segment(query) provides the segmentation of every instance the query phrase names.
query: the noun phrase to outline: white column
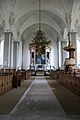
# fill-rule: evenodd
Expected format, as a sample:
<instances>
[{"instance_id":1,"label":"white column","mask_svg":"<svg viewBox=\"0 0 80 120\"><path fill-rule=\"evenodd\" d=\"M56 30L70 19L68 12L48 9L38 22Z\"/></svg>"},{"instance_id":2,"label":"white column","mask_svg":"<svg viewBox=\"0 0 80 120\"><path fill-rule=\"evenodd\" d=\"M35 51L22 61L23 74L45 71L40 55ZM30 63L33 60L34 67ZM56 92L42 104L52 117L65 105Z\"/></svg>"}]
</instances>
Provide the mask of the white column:
<instances>
[{"instance_id":1,"label":"white column","mask_svg":"<svg viewBox=\"0 0 80 120\"><path fill-rule=\"evenodd\" d=\"M1 40L0 42L0 66L1 64Z\"/></svg>"},{"instance_id":2,"label":"white column","mask_svg":"<svg viewBox=\"0 0 80 120\"><path fill-rule=\"evenodd\" d=\"M45 64L47 64L47 52L45 47Z\"/></svg>"},{"instance_id":3,"label":"white column","mask_svg":"<svg viewBox=\"0 0 80 120\"><path fill-rule=\"evenodd\" d=\"M20 40L19 47L19 56L20 62L19 60L19 65L22 69L22 40Z\"/></svg>"},{"instance_id":4,"label":"white column","mask_svg":"<svg viewBox=\"0 0 80 120\"><path fill-rule=\"evenodd\" d=\"M68 54L63 48L67 46L67 41L61 41L61 65L63 69L64 67L65 58L69 57L68 56L67 54Z\"/></svg>"},{"instance_id":5,"label":"white column","mask_svg":"<svg viewBox=\"0 0 80 120\"><path fill-rule=\"evenodd\" d=\"M34 66L35 64L35 49L34 51Z\"/></svg>"},{"instance_id":6,"label":"white column","mask_svg":"<svg viewBox=\"0 0 80 120\"><path fill-rule=\"evenodd\" d=\"M56 43L57 41L57 66L59 69L59 40L57 39Z\"/></svg>"},{"instance_id":7,"label":"white column","mask_svg":"<svg viewBox=\"0 0 80 120\"><path fill-rule=\"evenodd\" d=\"M4 32L4 49L3 62L3 67L5 67L10 68L11 66L11 61L12 47L12 33L10 32Z\"/></svg>"},{"instance_id":8,"label":"white column","mask_svg":"<svg viewBox=\"0 0 80 120\"><path fill-rule=\"evenodd\" d=\"M61 41L59 41L59 67L61 67L61 58L62 60L61 51Z\"/></svg>"},{"instance_id":9,"label":"white column","mask_svg":"<svg viewBox=\"0 0 80 120\"><path fill-rule=\"evenodd\" d=\"M76 45L76 32L72 32L74 31L70 32L71 34L71 42L75 47Z\"/></svg>"},{"instance_id":10,"label":"white column","mask_svg":"<svg viewBox=\"0 0 80 120\"><path fill-rule=\"evenodd\" d=\"M74 31L70 32L71 34L71 42L76 48L77 43L76 45L76 32L72 32ZM75 62L77 66L77 51L75 51Z\"/></svg>"},{"instance_id":11,"label":"white column","mask_svg":"<svg viewBox=\"0 0 80 120\"><path fill-rule=\"evenodd\" d=\"M14 41L13 44L13 66L16 70L18 68L19 56L19 42L18 41Z\"/></svg>"}]
</instances>

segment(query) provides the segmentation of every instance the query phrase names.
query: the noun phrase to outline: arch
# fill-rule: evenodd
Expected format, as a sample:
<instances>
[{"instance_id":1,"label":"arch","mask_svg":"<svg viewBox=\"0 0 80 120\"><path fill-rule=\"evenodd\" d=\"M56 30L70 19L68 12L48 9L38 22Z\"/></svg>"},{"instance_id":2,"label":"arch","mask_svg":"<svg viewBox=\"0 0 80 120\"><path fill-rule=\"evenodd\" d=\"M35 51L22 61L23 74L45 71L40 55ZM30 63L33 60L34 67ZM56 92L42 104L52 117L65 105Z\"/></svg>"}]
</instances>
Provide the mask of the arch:
<instances>
[{"instance_id":1,"label":"arch","mask_svg":"<svg viewBox=\"0 0 80 120\"><path fill-rule=\"evenodd\" d=\"M64 19L58 12L54 11L42 10L42 14L43 14L54 21L55 21L55 22L61 29L65 28L63 27L66 26L65 20ZM25 14L16 20L14 26L14 30L15 28L18 32L21 28L22 26L23 28L23 24L27 22L26 21L35 15L37 15L38 11L39 10L33 10L35 11L31 11ZM23 20L23 18L24 18L24 19ZM19 25L20 25L20 26L19 27Z\"/></svg>"},{"instance_id":2,"label":"arch","mask_svg":"<svg viewBox=\"0 0 80 120\"><path fill-rule=\"evenodd\" d=\"M42 26L45 25L51 26L57 31L60 36L61 36L60 32L61 34L61 31L59 27L55 22L56 21L52 21L51 20L52 19L48 20L46 19L45 21L45 18L41 24ZM35 25L36 23L37 27L38 30L38 21L37 20L35 21L34 22L32 18L30 22L30 20L26 21L26 23L24 23L20 31L21 35L24 31L24 30L30 26ZM51 21L51 22L50 24L50 20ZM36 19L37 19L37 18L36 17ZM32 22L33 22L33 23L32 24Z\"/></svg>"},{"instance_id":3,"label":"arch","mask_svg":"<svg viewBox=\"0 0 80 120\"><path fill-rule=\"evenodd\" d=\"M31 38L34 37L34 34L38 29L37 25L38 26L37 24L39 23L36 24L32 24L32 25L27 27L23 32L21 35L21 37L25 40L27 40L29 36L29 39L33 39ZM47 24L43 24L42 29L45 33L48 38L49 38L50 35L51 37L51 38L56 40L58 35L59 36L60 36L56 29L55 29L51 26ZM35 28L35 32L34 30Z\"/></svg>"},{"instance_id":4,"label":"arch","mask_svg":"<svg viewBox=\"0 0 80 120\"><path fill-rule=\"evenodd\" d=\"M75 29L78 25L79 23L77 22L80 22L79 20L80 10L80 1L78 0L79 1L74 0L72 11L72 18L71 29L75 30Z\"/></svg>"}]
</instances>

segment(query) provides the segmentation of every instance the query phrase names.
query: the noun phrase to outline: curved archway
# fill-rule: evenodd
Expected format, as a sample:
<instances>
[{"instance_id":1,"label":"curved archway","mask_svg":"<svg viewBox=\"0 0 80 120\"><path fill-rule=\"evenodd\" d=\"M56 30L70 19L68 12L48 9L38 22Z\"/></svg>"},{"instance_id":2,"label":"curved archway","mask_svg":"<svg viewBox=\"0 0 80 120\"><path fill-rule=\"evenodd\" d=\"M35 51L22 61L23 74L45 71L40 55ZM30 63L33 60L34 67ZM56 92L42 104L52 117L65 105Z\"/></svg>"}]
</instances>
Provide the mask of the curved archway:
<instances>
[{"instance_id":1,"label":"curved archway","mask_svg":"<svg viewBox=\"0 0 80 120\"><path fill-rule=\"evenodd\" d=\"M38 23L38 19L37 22L34 16L36 16L37 19L38 17L38 10L34 10L36 11L31 11L28 13L20 17L16 22L14 26L14 29L16 29L16 31L21 31L19 30L23 29L23 31L29 26L32 24L37 23ZM50 25L53 26L55 29L55 25L57 29L57 26L60 30L60 34L59 32L60 35L63 30L64 32L64 29L66 25L66 24L63 18L56 12L54 12L46 10L43 10L41 11L45 22L46 20L49 21L48 24L52 24L54 21L54 25ZM30 22L26 22L32 19L33 19L33 23L32 20L30 25ZM47 20L46 18L47 16ZM45 23L44 21L43 23Z\"/></svg>"}]
</instances>

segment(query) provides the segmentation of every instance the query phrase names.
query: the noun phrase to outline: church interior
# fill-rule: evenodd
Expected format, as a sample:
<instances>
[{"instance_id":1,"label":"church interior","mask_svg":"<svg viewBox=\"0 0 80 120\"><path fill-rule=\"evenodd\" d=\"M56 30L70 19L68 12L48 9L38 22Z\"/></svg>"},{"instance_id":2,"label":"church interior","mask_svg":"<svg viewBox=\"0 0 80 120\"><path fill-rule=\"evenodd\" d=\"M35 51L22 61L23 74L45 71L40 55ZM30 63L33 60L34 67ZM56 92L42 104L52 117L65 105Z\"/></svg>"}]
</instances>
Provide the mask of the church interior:
<instances>
[{"instance_id":1,"label":"church interior","mask_svg":"<svg viewBox=\"0 0 80 120\"><path fill-rule=\"evenodd\" d=\"M0 120L23 120L21 119L28 120L68 120L80 120L80 0L0 0Z\"/></svg>"}]
</instances>

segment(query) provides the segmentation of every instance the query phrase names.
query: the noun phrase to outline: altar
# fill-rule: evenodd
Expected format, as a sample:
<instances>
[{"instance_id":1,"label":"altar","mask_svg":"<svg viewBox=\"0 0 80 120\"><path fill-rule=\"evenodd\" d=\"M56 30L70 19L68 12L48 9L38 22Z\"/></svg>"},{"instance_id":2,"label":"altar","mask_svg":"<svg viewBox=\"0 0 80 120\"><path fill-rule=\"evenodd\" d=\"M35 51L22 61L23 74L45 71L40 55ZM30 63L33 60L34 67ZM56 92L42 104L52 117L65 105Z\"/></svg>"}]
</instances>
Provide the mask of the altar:
<instances>
[{"instance_id":1,"label":"altar","mask_svg":"<svg viewBox=\"0 0 80 120\"><path fill-rule=\"evenodd\" d=\"M37 70L41 70L45 71L45 66L48 64L50 64L50 61L51 49L49 45L50 42L52 42L48 40L45 33L40 29L35 33L35 37L34 35L32 42L29 44L30 56L30 66L34 66L34 70L36 73Z\"/></svg>"}]
</instances>

